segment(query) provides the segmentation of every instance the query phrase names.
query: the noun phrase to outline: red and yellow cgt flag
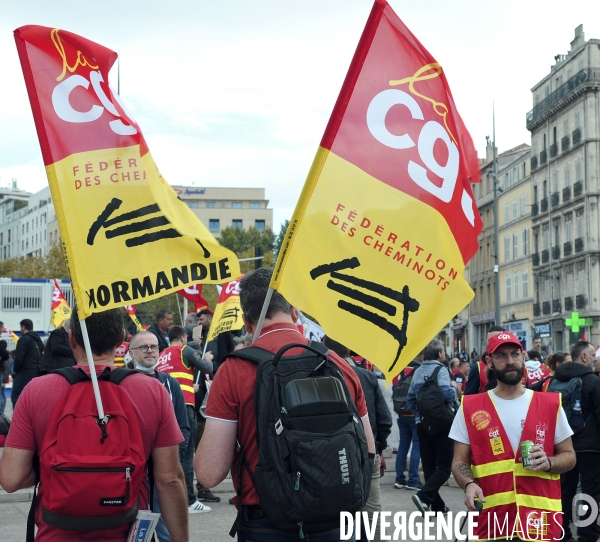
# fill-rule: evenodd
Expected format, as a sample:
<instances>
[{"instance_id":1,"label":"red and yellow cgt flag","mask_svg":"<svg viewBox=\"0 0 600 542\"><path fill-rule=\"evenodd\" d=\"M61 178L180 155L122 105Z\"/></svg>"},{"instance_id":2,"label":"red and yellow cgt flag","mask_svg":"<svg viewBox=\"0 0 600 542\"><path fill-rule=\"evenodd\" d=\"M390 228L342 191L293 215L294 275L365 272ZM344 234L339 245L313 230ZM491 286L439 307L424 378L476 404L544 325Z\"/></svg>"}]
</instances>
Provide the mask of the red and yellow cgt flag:
<instances>
[{"instance_id":1,"label":"red and yellow cgt flag","mask_svg":"<svg viewBox=\"0 0 600 542\"><path fill-rule=\"evenodd\" d=\"M124 307L126 311L135 325L138 331L140 332L144 331L144 328L140 322L136 314L136 305L128 305Z\"/></svg>"},{"instance_id":2,"label":"red and yellow cgt flag","mask_svg":"<svg viewBox=\"0 0 600 542\"><path fill-rule=\"evenodd\" d=\"M195 312L205 309L211 310L206 299L202 295L203 284L196 284L186 288L178 291L177 293L181 295L190 302L195 303Z\"/></svg>"},{"instance_id":3,"label":"red and yellow cgt flag","mask_svg":"<svg viewBox=\"0 0 600 542\"><path fill-rule=\"evenodd\" d=\"M208 334L208 341L214 340L218 335L227 331L236 331L241 329L244 325L242 317L242 312L239 295L239 283L241 276L235 280L223 285L217 303L210 328Z\"/></svg>"},{"instance_id":4,"label":"red and yellow cgt flag","mask_svg":"<svg viewBox=\"0 0 600 542\"><path fill-rule=\"evenodd\" d=\"M75 34L61 30L38 26L25 26L15 30L15 37L40 143L60 231L71 274L73 288L81 316L85 318L92 313L156 298L198 282L218 284L229 281L240 274L237 257L219 244L200 221L160 175L138 125L108 82L108 74L117 57L115 52Z\"/></svg>"},{"instance_id":5,"label":"red and yellow cgt flag","mask_svg":"<svg viewBox=\"0 0 600 542\"><path fill-rule=\"evenodd\" d=\"M51 324L57 329L63 325L65 321L71 317L71 309L60 288L56 279L54 279L54 287L51 308Z\"/></svg>"},{"instance_id":6,"label":"red and yellow cgt flag","mask_svg":"<svg viewBox=\"0 0 600 542\"><path fill-rule=\"evenodd\" d=\"M465 265L478 248L477 238L482 226L469 185L479 181L478 161L472 141L456 109L443 69L404 25L384 0L376 0L287 232L276 266L271 286L304 311L316 318L329 335L376 364L390 381L474 296L463 275Z\"/></svg>"}]
</instances>

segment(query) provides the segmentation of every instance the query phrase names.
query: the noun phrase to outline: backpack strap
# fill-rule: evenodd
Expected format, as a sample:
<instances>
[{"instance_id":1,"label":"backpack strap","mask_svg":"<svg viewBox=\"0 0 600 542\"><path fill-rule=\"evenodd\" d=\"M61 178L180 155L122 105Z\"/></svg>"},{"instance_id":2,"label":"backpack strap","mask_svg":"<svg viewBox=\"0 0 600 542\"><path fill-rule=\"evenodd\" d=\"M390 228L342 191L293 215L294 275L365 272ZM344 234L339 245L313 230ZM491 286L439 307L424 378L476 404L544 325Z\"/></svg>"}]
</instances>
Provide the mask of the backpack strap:
<instances>
[{"instance_id":1,"label":"backpack strap","mask_svg":"<svg viewBox=\"0 0 600 542\"><path fill-rule=\"evenodd\" d=\"M140 372L132 369L119 368L115 368L111 370L107 368L99 375L99 379L108 381L119 386L123 380L129 376L136 374Z\"/></svg>"},{"instance_id":2,"label":"backpack strap","mask_svg":"<svg viewBox=\"0 0 600 542\"><path fill-rule=\"evenodd\" d=\"M272 360L274 358L274 354L269 351L259 347L250 346L233 352L226 355L223 361L228 358L238 358L258 364L268 361Z\"/></svg>"},{"instance_id":3,"label":"backpack strap","mask_svg":"<svg viewBox=\"0 0 600 542\"><path fill-rule=\"evenodd\" d=\"M51 371L51 374L58 374L64 377L68 382L71 385L90 380L90 376L84 371L80 368L75 369L74 367L64 367L66 368L61 368Z\"/></svg>"}]
</instances>

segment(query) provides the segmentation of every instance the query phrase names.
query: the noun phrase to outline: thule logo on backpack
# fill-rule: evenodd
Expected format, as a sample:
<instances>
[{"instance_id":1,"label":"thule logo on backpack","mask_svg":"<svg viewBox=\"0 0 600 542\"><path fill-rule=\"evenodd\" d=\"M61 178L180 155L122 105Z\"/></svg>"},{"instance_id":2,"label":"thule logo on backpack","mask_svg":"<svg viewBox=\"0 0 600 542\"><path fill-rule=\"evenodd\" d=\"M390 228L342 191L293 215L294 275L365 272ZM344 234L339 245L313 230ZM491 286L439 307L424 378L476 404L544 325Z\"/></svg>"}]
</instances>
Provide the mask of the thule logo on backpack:
<instances>
[{"instance_id":1,"label":"thule logo on backpack","mask_svg":"<svg viewBox=\"0 0 600 542\"><path fill-rule=\"evenodd\" d=\"M340 465L342 476L342 484L350 483L348 464L345 447L341 450L339 450L339 457Z\"/></svg>"}]
</instances>

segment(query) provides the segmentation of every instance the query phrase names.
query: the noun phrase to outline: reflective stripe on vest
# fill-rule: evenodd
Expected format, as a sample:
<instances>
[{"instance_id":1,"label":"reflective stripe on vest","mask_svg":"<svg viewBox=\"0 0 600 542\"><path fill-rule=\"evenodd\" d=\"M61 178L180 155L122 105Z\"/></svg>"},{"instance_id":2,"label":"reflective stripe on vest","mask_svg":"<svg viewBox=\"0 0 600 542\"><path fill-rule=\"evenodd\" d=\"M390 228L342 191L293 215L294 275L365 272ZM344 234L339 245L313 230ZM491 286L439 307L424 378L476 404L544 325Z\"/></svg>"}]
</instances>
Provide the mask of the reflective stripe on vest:
<instances>
[{"instance_id":1,"label":"reflective stripe on vest","mask_svg":"<svg viewBox=\"0 0 600 542\"><path fill-rule=\"evenodd\" d=\"M515 453L496 409L492 392L464 397L463 411L471 445L472 471L486 498L483 511L479 516L477 534L480 540L507 538L507 533L500 528L508 517L508 536L512 533L515 523L522 525L521 533L514 531L519 536L524 532L525 540L536 540L561 538L562 515L553 516L561 510L560 475L528 470L522 467L520 449ZM556 422L560 407L560 399L557 394L534 393L529 405L520 441L529 440L543 447L549 457L553 455ZM543 528L539 528L541 518L546 518Z\"/></svg>"},{"instance_id":2,"label":"reflective stripe on vest","mask_svg":"<svg viewBox=\"0 0 600 542\"><path fill-rule=\"evenodd\" d=\"M193 387L193 375L194 371L193 367L186 367L183 360L183 349L188 346L172 346L167 348L160 353L159 360L156 370L162 372L169 374L178 381L183 393L185 403L191 406L195 406L195 393Z\"/></svg>"},{"instance_id":3,"label":"reflective stripe on vest","mask_svg":"<svg viewBox=\"0 0 600 542\"><path fill-rule=\"evenodd\" d=\"M488 382L486 369L487 367L486 363L483 361L477 361L479 375L480 383L478 393L483 393L484 389Z\"/></svg>"}]
</instances>

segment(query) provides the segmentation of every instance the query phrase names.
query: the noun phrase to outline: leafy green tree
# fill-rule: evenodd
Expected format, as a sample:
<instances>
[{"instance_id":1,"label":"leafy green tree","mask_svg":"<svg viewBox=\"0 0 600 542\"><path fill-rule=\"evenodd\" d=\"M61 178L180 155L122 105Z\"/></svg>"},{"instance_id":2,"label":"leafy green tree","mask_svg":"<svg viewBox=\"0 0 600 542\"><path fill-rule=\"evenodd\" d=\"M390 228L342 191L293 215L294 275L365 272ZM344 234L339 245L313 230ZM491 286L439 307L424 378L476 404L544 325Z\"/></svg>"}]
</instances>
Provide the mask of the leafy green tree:
<instances>
[{"instance_id":1,"label":"leafy green tree","mask_svg":"<svg viewBox=\"0 0 600 542\"><path fill-rule=\"evenodd\" d=\"M276 238L274 244L274 248L273 250L275 258L278 257L279 252L283 243L290 221L286 219L281 225L279 233Z\"/></svg>"}]
</instances>

